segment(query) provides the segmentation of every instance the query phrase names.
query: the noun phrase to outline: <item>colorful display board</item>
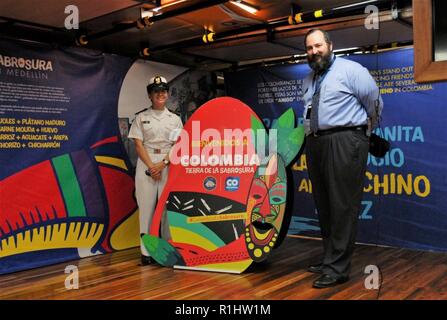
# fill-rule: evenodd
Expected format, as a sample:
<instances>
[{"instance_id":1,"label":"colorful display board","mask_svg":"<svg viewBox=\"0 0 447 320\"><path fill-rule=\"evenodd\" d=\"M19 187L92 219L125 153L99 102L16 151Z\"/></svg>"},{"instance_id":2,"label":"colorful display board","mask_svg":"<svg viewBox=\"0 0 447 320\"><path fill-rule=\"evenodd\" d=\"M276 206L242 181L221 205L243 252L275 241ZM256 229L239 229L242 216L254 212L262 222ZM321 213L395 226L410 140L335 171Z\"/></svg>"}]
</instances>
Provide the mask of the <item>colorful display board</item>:
<instances>
[{"instance_id":1,"label":"colorful display board","mask_svg":"<svg viewBox=\"0 0 447 320\"><path fill-rule=\"evenodd\" d=\"M248 106L236 99L225 97L211 100L199 108L187 122L171 154L171 163L168 181L160 198L148 233L142 235L143 242L153 258L162 265L179 268L240 273L246 269L254 262L264 261L280 243L281 235L287 230L290 219L290 212L286 210L287 186L286 166L297 156L304 138L303 126L295 127L295 116L293 110L286 111L268 133L260 120Z\"/></svg>"}]
</instances>

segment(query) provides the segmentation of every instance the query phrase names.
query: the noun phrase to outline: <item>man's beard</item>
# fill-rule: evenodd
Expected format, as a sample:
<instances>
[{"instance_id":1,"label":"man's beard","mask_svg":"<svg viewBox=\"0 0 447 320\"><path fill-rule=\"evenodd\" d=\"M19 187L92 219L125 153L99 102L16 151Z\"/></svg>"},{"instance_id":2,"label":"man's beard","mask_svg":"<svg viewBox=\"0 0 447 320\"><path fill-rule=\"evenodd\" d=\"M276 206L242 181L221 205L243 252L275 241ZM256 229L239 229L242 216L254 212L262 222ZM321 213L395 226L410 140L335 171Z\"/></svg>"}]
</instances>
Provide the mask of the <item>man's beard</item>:
<instances>
[{"instance_id":1,"label":"man's beard","mask_svg":"<svg viewBox=\"0 0 447 320\"><path fill-rule=\"evenodd\" d=\"M313 55L310 57L308 56L307 58L309 65L314 71L315 73L319 74L327 70L329 67L331 63L332 53L330 50L326 55ZM322 58L318 61L316 61L316 58L320 57Z\"/></svg>"}]
</instances>

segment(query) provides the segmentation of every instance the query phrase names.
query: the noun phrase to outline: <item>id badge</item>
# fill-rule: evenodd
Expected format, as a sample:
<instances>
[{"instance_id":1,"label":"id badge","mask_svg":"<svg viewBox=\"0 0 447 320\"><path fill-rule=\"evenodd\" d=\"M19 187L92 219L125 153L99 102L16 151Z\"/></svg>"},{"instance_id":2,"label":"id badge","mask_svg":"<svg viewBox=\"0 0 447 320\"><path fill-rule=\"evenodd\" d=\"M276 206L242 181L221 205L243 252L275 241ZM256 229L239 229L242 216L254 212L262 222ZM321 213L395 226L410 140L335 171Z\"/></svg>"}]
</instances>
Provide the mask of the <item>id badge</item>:
<instances>
[{"instance_id":1,"label":"id badge","mask_svg":"<svg viewBox=\"0 0 447 320\"><path fill-rule=\"evenodd\" d=\"M306 110L306 112L305 117L303 122L305 135L309 135L311 133L310 126L310 119L311 115L312 107L313 106L309 105Z\"/></svg>"},{"instance_id":2,"label":"id badge","mask_svg":"<svg viewBox=\"0 0 447 320\"><path fill-rule=\"evenodd\" d=\"M306 111L306 115L305 118L306 120L310 120L311 117L312 107L313 106L309 105Z\"/></svg>"}]
</instances>

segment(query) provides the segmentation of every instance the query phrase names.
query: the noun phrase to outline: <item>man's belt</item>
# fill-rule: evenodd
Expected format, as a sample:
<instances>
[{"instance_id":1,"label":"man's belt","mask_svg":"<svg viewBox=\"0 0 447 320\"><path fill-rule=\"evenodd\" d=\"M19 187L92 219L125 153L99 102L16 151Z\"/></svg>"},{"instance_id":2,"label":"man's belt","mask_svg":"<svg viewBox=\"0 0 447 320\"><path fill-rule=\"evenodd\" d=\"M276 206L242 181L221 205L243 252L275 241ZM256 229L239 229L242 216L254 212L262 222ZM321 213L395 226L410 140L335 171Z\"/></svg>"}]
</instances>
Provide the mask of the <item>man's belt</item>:
<instances>
[{"instance_id":1,"label":"man's belt","mask_svg":"<svg viewBox=\"0 0 447 320\"><path fill-rule=\"evenodd\" d=\"M344 127L336 127L324 130L319 130L315 133L310 134L315 137L327 135L338 132L345 131L361 131L366 132L367 128L367 125L361 125L363 126Z\"/></svg>"}]
</instances>

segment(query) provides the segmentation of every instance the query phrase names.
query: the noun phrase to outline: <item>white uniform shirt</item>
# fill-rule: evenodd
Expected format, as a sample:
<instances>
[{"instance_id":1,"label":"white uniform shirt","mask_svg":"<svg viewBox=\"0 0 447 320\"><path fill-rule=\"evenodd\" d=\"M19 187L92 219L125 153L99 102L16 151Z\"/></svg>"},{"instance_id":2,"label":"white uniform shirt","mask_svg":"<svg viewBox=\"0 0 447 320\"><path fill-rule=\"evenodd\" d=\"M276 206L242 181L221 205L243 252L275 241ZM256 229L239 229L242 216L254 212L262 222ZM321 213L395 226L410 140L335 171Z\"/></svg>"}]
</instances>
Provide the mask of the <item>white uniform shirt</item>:
<instances>
[{"instance_id":1,"label":"white uniform shirt","mask_svg":"<svg viewBox=\"0 0 447 320\"><path fill-rule=\"evenodd\" d=\"M138 139L143 141L143 146L147 149L159 149L166 150L171 148L176 141L181 129L183 126L181 119L166 108L161 113L149 108L146 110L138 114L132 124L128 137Z\"/></svg>"}]
</instances>

